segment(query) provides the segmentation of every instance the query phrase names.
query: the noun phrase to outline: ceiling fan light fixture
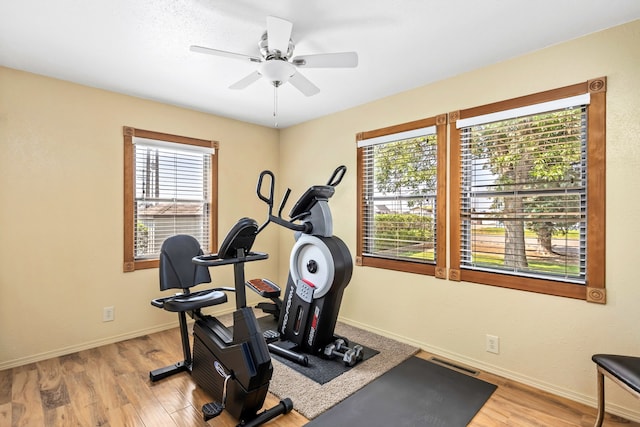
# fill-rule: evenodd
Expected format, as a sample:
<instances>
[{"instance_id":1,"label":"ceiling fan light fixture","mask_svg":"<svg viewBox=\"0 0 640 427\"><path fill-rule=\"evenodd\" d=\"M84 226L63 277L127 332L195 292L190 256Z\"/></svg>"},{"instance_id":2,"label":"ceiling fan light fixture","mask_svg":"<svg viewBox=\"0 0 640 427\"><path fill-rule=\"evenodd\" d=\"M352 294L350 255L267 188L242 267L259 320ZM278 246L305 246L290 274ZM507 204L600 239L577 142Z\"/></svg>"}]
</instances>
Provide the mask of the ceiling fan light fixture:
<instances>
[{"instance_id":1,"label":"ceiling fan light fixture","mask_svg":"<svg viewBox=\"0 0 640 427\"><path fill-rule=\"evenodd\" d=\"M269 60L261 63L258 70L259 73L275 85L278 86L286 82L295 74L296 70L295 66L288 62L283 60Z\"/></svg>"}]
</instances>

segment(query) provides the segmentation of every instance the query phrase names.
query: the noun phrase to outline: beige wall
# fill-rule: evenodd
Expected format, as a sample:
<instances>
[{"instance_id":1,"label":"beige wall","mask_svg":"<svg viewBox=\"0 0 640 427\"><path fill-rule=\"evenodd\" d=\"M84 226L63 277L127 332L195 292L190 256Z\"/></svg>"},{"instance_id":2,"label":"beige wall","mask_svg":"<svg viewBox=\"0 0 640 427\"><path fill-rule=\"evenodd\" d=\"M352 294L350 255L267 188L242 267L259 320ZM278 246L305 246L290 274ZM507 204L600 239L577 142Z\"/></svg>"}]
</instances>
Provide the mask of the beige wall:
<instances>
[{"instance_id":1,"label":"beige wall","mask_svg":"<svg viewBox=\"0 0 640 427\"><path fill-rule=\"evenodd\" d=\"M325 183L334 167L344 163L350 170L330 202L335 219L334 230L355 254L355 133L566 85L601 76L608 76L607 147L607 304L603 306L575 300L356 266L343 300L342 319L482 369L488 370L593 405L596 376L589 356L597 352L640 354L640 287L635 273L640 235L640 199L629 195L640 179L640 54L640 22L635 22L280 131L1 68L0 77L0 369L175 325L172 315L150 307L149 300L157 296L157 270L122 273L122 125L220 141L220 219L221 235L242 215L263 219L264 206L254 195L257 173L268 167L277 174L279 195L286 185L293 189L291 202L311 184ZM271 260L248 267L248 275L273 277L285 284L292 233L272 226L259 237L255 248L271 253ZM612 387L613 411L640 420L637 402ZM484 352L485 334L500 336L500 355ZM102 323L102 306L116 307L116 321ZM217 282L227 285L232 275L225 271Z\"/></svg>"},{"instance_id":2,"label":"beige wall","mask_svg":"<svg viewBox=\"0 0 640 427\"><path fill-rule=\"evenodd\" d=\"M317 120L283 130L280 139L281 180L297 184L299 192L306 183L324 182L336 164L343 163L350 169L348 175L330 202L335 220L335 234L342 237L355 254L356 197L355 186L356 155L355 140L356 133L576 83L600 76L608 76L607 111L607 305L599 305L563 298L364 267L355 267L352 281L346 291L340 314L343 320L411 343L466 364L498 373L589 404L594 404L595 370L590 358L594 352L640 354L640 285L637 272L640 236L640 200L635 189L640 179L640 20L630 24L542 50L535 53L471 72ZM619 412L640 419L640 409L637 401L613 388L609 396L618 406L611 406ZM485 352L485 334L500 336L500 355ZM290 236L282 234L280 250L281 280L286 267Z\"/></svg>"},{"instance_id":3,"label":"beige wall","mask_svg":"<svg viewBox=\"0 0 640 427\"><path fill-rule=\"evenodd\" d=\"M219 209L220 239L239 217L251 216L262 222L267 210L255 195L256 179L264 167L278 172L278 131L244 123L0 67L0 369L176 325L176 315L152 307L149 302L160 295L156 269L123 273L123 125L180 135L219 141ZM277 259L247 264L247 275L274 277L277 273ZM277 253L277 232L275 228L262 233L254 248L271 253ZM226 285L232 284L232 267L221 267L213 271L215 284ZM102 323L102 308L106 306L115 306L115 322ZM233 304L227 304L219 310L232 310Z\"/></svg>"}]
</instances>

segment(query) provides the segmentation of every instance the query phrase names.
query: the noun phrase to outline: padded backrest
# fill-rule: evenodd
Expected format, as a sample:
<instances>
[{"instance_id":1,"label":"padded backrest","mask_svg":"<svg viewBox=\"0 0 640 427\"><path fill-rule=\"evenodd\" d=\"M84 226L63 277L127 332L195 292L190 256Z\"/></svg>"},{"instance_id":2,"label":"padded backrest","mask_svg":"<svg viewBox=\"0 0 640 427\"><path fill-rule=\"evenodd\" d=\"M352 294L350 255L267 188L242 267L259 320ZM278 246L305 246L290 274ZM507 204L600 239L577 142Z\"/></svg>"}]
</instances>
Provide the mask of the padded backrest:
<instances>
[{"instance_id":1,"label":"padded backrest","mask_svg":"<svg viewBox=\"0 0 640 427\"><path fill-rule=\"evenodd\" d=\"M238 250L241 249L243 256L250 252L256 237L258 228L257 222L253 218L244 217L237 221L237 222L227 234L221 245L218 253L219 257L225 259L234 258L238 256Z\"/></svg>"},{"instance_id":2,"label":"padded backrest","mask_svg":"<svg viewBox=\"0 0 640 427\"><path fill-rule=\"evenodd\" d=\"M193 257L204 254L198 241L193 236L187 235L175 235L166 239L163 243L161 248L159 269L160 279L160 289L164 290L172 288L179 288L184 289L189 288L201 283L210 283L211 279L208 268L203 266L197 265L192 262Z\"/></svg>"}]
</instances>

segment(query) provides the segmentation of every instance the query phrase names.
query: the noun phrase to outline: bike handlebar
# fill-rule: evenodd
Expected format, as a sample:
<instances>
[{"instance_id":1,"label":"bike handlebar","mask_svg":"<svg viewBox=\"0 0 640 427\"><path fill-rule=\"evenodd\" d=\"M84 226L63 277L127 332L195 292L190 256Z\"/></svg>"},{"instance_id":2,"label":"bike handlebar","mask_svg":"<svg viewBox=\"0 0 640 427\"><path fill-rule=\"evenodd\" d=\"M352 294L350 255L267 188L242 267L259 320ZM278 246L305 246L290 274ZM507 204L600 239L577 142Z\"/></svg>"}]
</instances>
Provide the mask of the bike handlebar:
<instances>
[{"instance_id":1,"label":"bike handlebar","mask_svg":"<svg viewBox=\"0 0 640 427\"><path fill-rule=\"evenodd\" d=\"M272 208L273 203L274 187L274 174L268 170L263 170L260 174L257 185L256 191L259 198L265 202ZM269 197L263 196L262 191L262 187L263 179L265 175L270 176L270 188Z\"/></svg>"},{"instance_id":2,"label":"bike handlebar","mask_svg":"<svg viewBox=\"0 0 640 427\"><path fill-rule=\"evenodd\" d=\"M347 169L346 166L342 165L335 169L327 183L327 185L334 187L336 187L342 180L345 174Z\"/></svg>"},{"instance_id":3,"label":"bike handlebar","mask_svg":"<svg viewBox=\"0 0 640 427\"><path fill-rule=\"evenodd\" d=\"M294 231L300 231L304 233L310 233L312 226L310 223L296 224L293 222L303 215L301 214L297 215L289 221L282 217L282 212L290 195L291 191L288 187L278 208L277 216L273 214L275 178L274 174L269 170L265 170L260 173L256 190L258 197L268 205L268 217L265 223L258 228L257 233L266 227L271 221ZM336 187L342 180L347 170L346 166L342 165L334 170L326 185L332 187ZM266 197L263 192L263 181L266 176L270 177L269 184L269 193Z\"/></svg>"}]
</instances>

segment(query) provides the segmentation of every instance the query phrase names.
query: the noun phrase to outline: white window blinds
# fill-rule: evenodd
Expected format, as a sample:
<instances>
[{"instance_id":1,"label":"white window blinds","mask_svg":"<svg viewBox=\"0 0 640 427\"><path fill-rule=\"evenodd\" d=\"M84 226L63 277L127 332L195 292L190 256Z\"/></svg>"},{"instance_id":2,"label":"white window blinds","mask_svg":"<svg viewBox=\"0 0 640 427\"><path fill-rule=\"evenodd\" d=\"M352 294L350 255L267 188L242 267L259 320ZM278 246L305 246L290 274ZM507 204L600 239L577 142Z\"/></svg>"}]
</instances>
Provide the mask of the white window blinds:
<instances>
[{"instance_id":1,"label":"white window blinds","mask_svg":"<svg viewBox=\"0 0 640 427\"><path fill-rule=\"evenodd\" d=\"M435 264L436 229L437 149L436 129L432 126L359 141L358 146L361 151L363 180L361 205L363 234L361 251L363 256Z\"/></svg>"},{"instance_id":2,"label":"white window blinds","mask_svg":"<svg viewBox=\"0 0 640 427\"><path fill-rule=\"evenodd\" d=\"M210 220L211 155L214 149L134 137L135 177L135 201L134 212L135 228L134 251L136 259L150 259L157 258L163 241L174 234L188 234L193 236L199 241L205 252L209 252Z\"/></svg>"},{"instance_id":3,"label":"white window blinds","mask_svg":"<svg viewBox=\"0 0 640 427\"><path fill-rule=\"evenodd\" d=\"M502 112L458 122L461 134L461 249L461 268L545 278L583 284L585 279L586 249L586 191L587 98L572 97L569 103L558 105L550 112L549 107L506 115Z\"/></svg>"}]
</instances>

